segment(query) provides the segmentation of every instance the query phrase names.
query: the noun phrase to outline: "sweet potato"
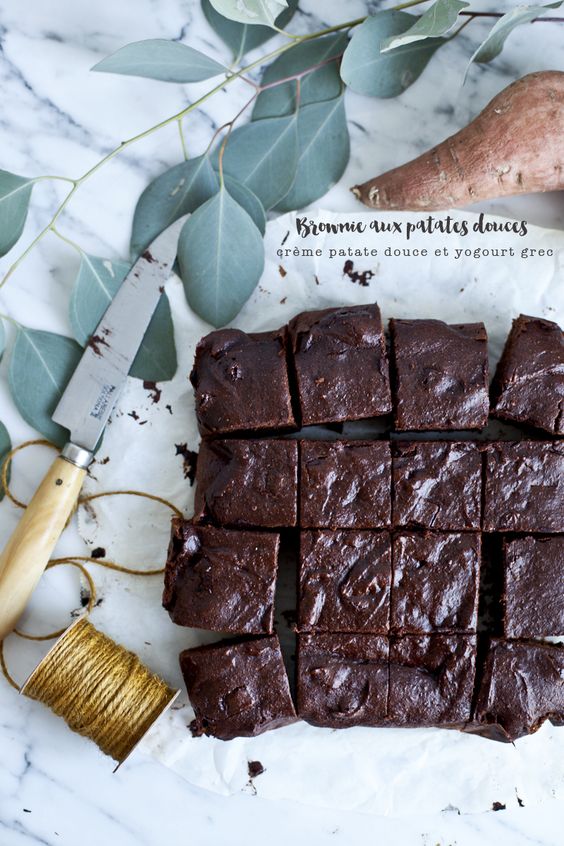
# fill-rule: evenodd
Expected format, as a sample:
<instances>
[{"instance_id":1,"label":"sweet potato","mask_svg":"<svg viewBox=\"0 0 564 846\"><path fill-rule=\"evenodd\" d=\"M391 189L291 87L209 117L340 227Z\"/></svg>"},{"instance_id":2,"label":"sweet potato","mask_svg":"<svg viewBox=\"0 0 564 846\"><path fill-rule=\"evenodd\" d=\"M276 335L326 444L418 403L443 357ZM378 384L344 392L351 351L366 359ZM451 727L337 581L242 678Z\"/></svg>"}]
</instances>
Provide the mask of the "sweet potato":
<instances>
[{"instance_id":1,"label":"sweet potato","mask_svg":"<svg viewBox=\"0 0 564 846\"><path fill-rule=\"evenodd\" d=\"M351 189L362 202L375 209L424 211L458 207L496 197L564 189L564 72L547 71L530 74L512 84L495 97L469 125L419 157Z\"/></svg>"}]
</instances>

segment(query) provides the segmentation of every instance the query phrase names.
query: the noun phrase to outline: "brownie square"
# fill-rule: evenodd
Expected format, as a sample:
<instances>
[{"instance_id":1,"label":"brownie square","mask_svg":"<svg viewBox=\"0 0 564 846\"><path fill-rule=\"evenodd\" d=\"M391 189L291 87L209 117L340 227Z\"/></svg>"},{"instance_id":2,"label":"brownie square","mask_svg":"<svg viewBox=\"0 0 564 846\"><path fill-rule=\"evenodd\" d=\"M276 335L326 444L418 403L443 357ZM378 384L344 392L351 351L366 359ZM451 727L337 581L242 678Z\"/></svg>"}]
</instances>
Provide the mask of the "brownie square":
<instances>
[{"instance_id":1,"label":"brownie square","mask_svg":"<svg viewBox=\"0 0 564 846\"><path fill-rule=\"evenodd\" d=\"M393 446L393 523L395 527L418 528L452 531L479 530L481 525L481 512L482 458L477 444L470 442L412 441L396 441Z\"/></svg>"},{"instance_id":2,"label":"brownie square","mask_svg":"<svg viewBox=\"0 0 564 846\"><path fill-rule=\"evenodd\" d=\"M529 425L557 435L564 435L564 334L561 328L554 322L521 314L513 323L493 380L492 393L494 403L493 412L497 417Z\"/></svg>"},{"instance_id":3,"label":"brownie square","mask_svg":"<svg viewBox=\"0 0 564 846\"><path fill-rule=\"evenodd\" d=\"M323 634L299 634L298 639L297 662L297 706L298 716L313 725L334 728L383 725L386 721L388 690L388 658L389 648L387 638L368 634L327 633Z\"/></svg>"},{"instance_id":4,"label":"brownie square","mask_svg":"<svg viewBox=\"0 0 564 846\"><path fill-rule=\"evenodd\" d=\"M297 442L292 440L233 440L204 441L200 449L197 465L195 503L195 515L198 520L208 520L220 525L239 527L257 527L274 528L295 526L297 521L297 494L298 448Z\"/></svg>"},{"instance_id":5,"label":"brownie square","mask_svg":"<svg viewBox=\"0 0 564 846\"><path fill-rule=\"evenodd\" d=\"M229 740L237 736L250 737L295 722L296 716L290 693L288 680L277 635L238 641L225 641L185 650L180 655L180 664L191 704L195 712L195 719L190 728L195 735L208 734L223 740Z\"/></svg>"},{"instance_id":6,"label":"brownie square","mask_svg":"<svg viewBox=\"0 0 564 846\"><path fill-rule=\"evenodd\" d=\"M310 531L301 533L300 545L298 626L301 631L312 630L318 632L364 632L384 635L389 629L391 569L391 546L389 533L383 532L359 531Z\"/></svg>"},{"instance_id":7,"label":"brownie square","mask_svg":"<svg viewBox=\"0 0 564 846\"><path fill-rule=\"evenodd\" d=\"M360 419L385 415L391 412L391 403L387 355L379 307L375 304L330 309L300 313L289 323L289 338L297 384L302 425L307 425Z\"/></svg>"},{"instance_id":8,"label":"brownie square","mask_svg":"<svg viewBox=\"0 0 564 846\"><path fill-rule=\"evenodd\" d=\"M300 526L306 528L344 528L361 529L390 527L391 518L391 458L389 441L339 441L331 442L325 441L303 440L300 447Z\"/></svg>"},{"instance_id":9,"label":"brownie square","mask_svg":"<svg viewBox=\"0 0 564 846\"><path fill-rule=\"evenodd\" d=\"M476 533L429 533L402 532L393 538L393 578L391 596L391 630L401 634L425 634L439 631L454 633L468 633L476 631L480 566L480 535Z\"/></svg>"},{"instance_id":10,"label":"brownie square","mask_svg":"<svg viewBox=\"0 0 564 846\"><path fill-rule=\"evenodd\" d=\"M295 425L292 408L286 361L286 328L271 332L247 334L237 329L222 329L211 333L201 339L196 348L194 365L190 378L195 390L197 420L201 433L216 435L234 432L289 428Z\"/></svg>"},{"instance_id":11,"label":"brownie square","mask_svg":"<svg viewBox=\"0 0 564 846\"><path fill-rule=\"evenodd\" d=\"M274 597L278 560L279 535L272 533L224 530L196 524L175 517L172 522L172 529L164 580L163 604L175 624L234 634L271 634L273 630Z\"/></svg>"},{"instance_id":12,"label":"brownie square","mask_svg":"<svg viewBox=\"0 0 564 846\"><path fill-rule=\"evenodd\" d=\"M390 666L388 715L391 725L402 727L435 726L459 727L470 719L475 670L476 650L476 640L474 636L432 635L428 636L405 636L392 640L390 647Z\"/></svg>"},{"instance_id":13,"label":"brownie square","mask_svg":"<svg viewBox=\"0 0 564 846\"><path fill-rule=\"evenodd\" d=\"M490 444L486 450L485 499L483 526L485 531L554 533L564 531L564 442L540 441L521 441L517 442L499 442Z\"/></svg>"},{"instance_id":14,"label":"brownie square","mask_svg":"<svg viewBox=\"0 0 564 846\"><path fill-rule=\"evenodd\" d=\"M507 638L527 638L557 636L564 636L564 535L540 538L526 537L504 543L504 630Z\"/></svg>"},{"instance_id":15,"label":"brownie square","mask_svg":"<svg viewBox=\"0 0 564 846\"><path fill-rule=\"evenodd\" d=\"M489 412L487 334L483 323L450 325L438 320L392 320L390 324L394 360L395 396L395 425L397 430L447 430L480 429L486 426Z\"/></svg>"},{"instance_id":16,"label":"brownie square","mask_svg":"<svg viewBox=\"0 0 564 846\"><path fill-rule=\"evenodd\" d=\"M555 725L564 725L564 648L559 645L493 639L487 656L476 707L475 722L490 729L489 735L500 740L512 741L536 731L548 719Z\"/></svg>"}]
</instances>

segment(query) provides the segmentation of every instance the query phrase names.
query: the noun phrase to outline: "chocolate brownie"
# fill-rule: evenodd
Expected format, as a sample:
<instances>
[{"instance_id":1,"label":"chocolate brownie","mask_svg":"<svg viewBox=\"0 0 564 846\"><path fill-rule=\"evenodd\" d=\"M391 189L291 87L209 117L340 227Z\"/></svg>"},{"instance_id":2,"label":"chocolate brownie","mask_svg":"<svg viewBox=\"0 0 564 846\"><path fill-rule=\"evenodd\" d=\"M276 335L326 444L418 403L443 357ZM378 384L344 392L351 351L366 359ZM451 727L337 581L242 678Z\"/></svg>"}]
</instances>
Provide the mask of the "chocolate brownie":
<instances>
[{"instance_id":1,"label":"chocolate brownie","mask_svg":"<svg viewBox=\"0 0 564 846\"><path fill-rule=\"evenodd\" d=\"M374 304L336 308L300 313L289 323L289 336L298 391L302 425L344 421L381 416L391 413L391 403L387 355L379 307Z\"/></svg>"},{"instance_id":2,"label":"chocolate brownie","mask_svg":"<svg viewBox=\"0 0 564 846\"><path fill-rule=\"evenodd\" d=\"M391 725L402 727L435 726L461 727L470 719L475 670L476 650L476 639L472 636L441 635L421 636L407 636L393 639L390 646L390 664L388 716Z\"/></svg>"},{"instance_id":3,"label":"chocolate brownie","mask_svg":"<svg viewBox=\"0 0 564 846\"><path fill-rule=\"evenodd\" d=\"M298 446L295 440L238 440L234 439L202 442L197 464L195 503L195 515L197 520L207 520L220 525L239 527L257 527L274 528L295 526L297 521L297 488Z\"/></svg>"},{"instance_id":4,"label":"chocolate brownie","mask_svg":"<svg viewBox=\"0 0 564 846\"><path fill-rule=\"evenodd\" d=\"M500 740L512 741L534 732L548 719L555 725L564 725L564 649L561 645L545 644L529 641L522 642L493 639L487 656L476 707L475 722L488 730L488 736Z\"/></svg>"},{"instance_id":5,"label":"chocolate brownie","mask_svg":"<svg viewBox=\"0 0 564 846\"><path fill-rule=\"evenodd\" d=\"M275 533L235 531L194 524L174 517L164 580L163 604L175 624L234 634L271 634L273 630L274 595L278 560L279 536Z\"/></svg>"},{"instance_id":6,"label":"chocolate brownie","mask_svg":"<svg viewBox=\"0 0 564 846\"><path fill-rule=\"evenodd\" d=\"M301 631L334 632L364 632L384 635L389 630L391 568L391 547L389 534L385 532L363 531L310 531L301 533L299 572L299 603L298 626Z\"/></svg>"},{"instance_id":7,"label":"chocolate brownie","mask_svg":"<svg viewBox=\"0 0 564 846\"><path fill-rule=\"evenodd\" d=\"M527 537L505 542L504 547L504 631L507 638L527 638L557 636L564 636L564 536L540 537Z\"/></svg>"},{"instance_id":8,"label":"chocolate brownie","mask_svg":"<svg viewBox=\"0 0 564 846\"><path fill-rule=\"evenodd\" d=\"M497 417L529 425L557 435L564 435L564 334L561 328L554 322L521 314L513 323L494 377L492 388L493 412Z\"/></svg>"},{"instance_id":9,"label":"chocolate brownie","mask_svg":"<svg viewBox=\"0 0 564 846\"><path fill-rule=\"evenodd\" d=\"M393 446L393 523L396 527L419 528L453 531L479 530L481 523L481 492L482 458L477 444L471 442L425 441L396 441Z\"/></svg>"},{"instance_id":10,"label":"chocolate brownie","mask_svg":"<svg viewBox=\"0 0 564 846\"><path fill-rule=\"evenodd\" d=\"M395 391L395 425L397 430L447 430L480 429L486 426L489 412L488 383L488 355L486 330L482 323L450 325L438 320L401 320L391 319L390 324L393 352Z\"/></svg>"},{"instance_id":11,"label":"chocolate brownie","mask_svg":"<svg viewBox=\"0 0 564 846\"><path fill-rule=\"evenodd\" d=\"M297 715L313 725L337 728L356 726L382 726L386 720L388 689L388 638L367 634L328 633L324 634L299 634L298 639L297 662Z\"/></svg>"},{"instance_id":12,"label":"chocolate brownie","mask_svg":"<svg viewBox=\"0 0 564 846\"><path fill-rule=\"evenodd\" d=\"M194 735L208 734L223 740L229 740L237 736L250 737L294 722L296 717L277 635L238 641L223 641L209 645L184 650L180 655L180 664L195 717L191 730Z\"/></svg>"},{"instance_id":13,"label":"chocolate brownie","mask_svg":"<svg viewBox=\"0 0 564 846\"><path fill-rule=\"evenodd\" d=\"M425 634L438 631L456 633L476 632L477 620L480 563L480 535L476 533L430 533L402 532L395 536L393 542L393 578L391 596L391 629L397 633Z\"/></svg>"},{"instance_id":14,"label":"chocolate brownie","mask_svg":"<svg viewBox=\"0 0 564 846\"><path fill-rule=\"evenodd\" d=\"M247 334L237 329L222 329L211 333L201 339L196 348L194 365L190 378L195 390L197 420L201 433L215 435L234 432L289 428L295 425L292 408L286 361L286 328L273 332Z\"/></svg>"},{"instance_id":15,"label":"chocolate brownie","mask_svg":"<svg viewBox=\"0 0 564 846\"><path fill-rule=\"evenodd\" d=\"M361 529L389 527L391 518L391 465L390 444L386 441L334 441L303 440L300 447L300 526L307 528L346 528Z\"/></svg>"},{"instance_id":16,"label":"chocolate brownie","mask_svg":"<svg viewBox=\"0 0 564 846\"><path fill-rule=\"evenodd\" d=\"M483 529L489 532L524 532L555 533L564 531L564 442L543 441L494 442L486 448L485 498Z\"/></svg>"}]
</instances>

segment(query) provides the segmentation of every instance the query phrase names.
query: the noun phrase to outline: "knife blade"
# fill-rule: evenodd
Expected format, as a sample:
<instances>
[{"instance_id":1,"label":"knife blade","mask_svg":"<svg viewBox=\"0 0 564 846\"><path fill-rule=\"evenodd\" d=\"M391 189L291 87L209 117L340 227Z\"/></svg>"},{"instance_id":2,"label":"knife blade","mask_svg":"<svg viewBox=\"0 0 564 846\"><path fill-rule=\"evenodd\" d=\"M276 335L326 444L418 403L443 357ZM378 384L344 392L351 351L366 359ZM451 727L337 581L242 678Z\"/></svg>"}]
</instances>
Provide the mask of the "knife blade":
<instances>
[{"instance_id":1,"label":"knife blade","mask_svg":"<svg viewBox=\"0 0 564 846\"><path fill-rule=\"evenodd\" d=\"M180 231L188 216L184 216L163 231L133 265L95 330L52 416L53 420L70 431L70 439L45 476L0 556L0 640L13 630L49 560L52 552L74 508L95 449L114 406L124 386L130 369L163 291L164 283L172 272Z\"/></svg>"},{"instance_id":2,"label":"knife blade","mask_svg":"<svg viewBox=\"0 0 564 846\"><path fill-rule=\"evenodd\" d=\"M164 289L164 283L172 271L179 235L187 216L184 216L163 231L133 265L90 339L78 365L70 379L52 416L53 421L69 430L71 443L91 453L95 450L113 408L124 386L130 369Z\"/></svg>"}]
</instances>

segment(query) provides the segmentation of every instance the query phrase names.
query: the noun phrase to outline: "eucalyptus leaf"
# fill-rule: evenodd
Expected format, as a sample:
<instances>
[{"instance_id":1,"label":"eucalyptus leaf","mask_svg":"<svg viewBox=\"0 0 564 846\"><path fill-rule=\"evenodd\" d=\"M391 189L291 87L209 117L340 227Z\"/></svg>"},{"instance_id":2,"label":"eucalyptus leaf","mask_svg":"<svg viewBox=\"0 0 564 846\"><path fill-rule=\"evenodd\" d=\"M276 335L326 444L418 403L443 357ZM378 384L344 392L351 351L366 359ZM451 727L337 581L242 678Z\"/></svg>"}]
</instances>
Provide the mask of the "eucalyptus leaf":
<instances>
[{"instance_id":1,"label":"eucalyptus leaf","mask_svg":"<svg viewBox=\"0 0 564 846\"><path fill-rule=\"evenodd\" d=\"M126 262L108 260L83 253L78 273L71 296L69 317L74 336L83 347L92 334L123 281L130 267ZM148 381L166 381L172 379L176 371L177 363L174 335L170 306L167 296L163 294L150 322L144 338L130 371L130 375Z\"/></svg>"},{"instance_id":2,"label":"eucalyptus leaf","mask_svg":"<svg viewBox=\"0 0 564 846\"><path fill-rule=\"evenodd\" d=\"M131 252L137 258L157 236L168 226L182 216L193 211L217 192L219 183L208 156L204 155L181 163L164 172L148 185L139 198L134 215L131 240Z\"/></svg>"},{"instance_id":3,"label":"eucalyptus leaf","mask_svg":"<svg viewBox=\"0 0 564 846\"><path fill-rule=\"evenodd\" d=\"M8 432L4 424L0 420L0 471L2 470L5 458L12 448L11 440ZM5 491L0 481L0 502L5 495ZM8 482L10 473L8 469Z\"/></svg>"},{"instance_id":4,"label":"eucalyptus leaf","mask_svg":"<svg viewBox=\"0 0 564 846\"><path fill-rule=\"evenodd\" d=\"M216 327L223 326L235 317L252 293L261 276L264 266L264 246L261 234L246 211L237 203L223 186L217 194L194 212L184 226L179 239L178 257L187 300L192 309L202 318Z\"/></svg>"},{"instance_id":5,"label":"eucalyptus leaf","mask_svg":"<svg viewBox=\"0 0 564 846\"><path fill-rule=\"evenodd\" d=\"M287 0L210 0L215 10L230 20L249 25L266 25L273 28L277 18L288 6Z\"/></svg>"},{"instance_id":6,"label":"eucalyptus leaf","mask_svg":"<svg viewBox=\"0 0 564 846\"><path fill-rule=\"evenodd\" d=\"M300 81L300 107L316 102L333 99L341 93L341 83L337 61L329 61L342 55L348 43L348 36L342 32L302 43L278 57L272 64L268 65L262 77L261 84L266 85L296 74L301 74L309 68L322 64L319 68L304 75ZM297 80L292 80L260 92L253 111L253 120L291 114L296 110Z\"/></svg>"},{"instance_id":7,"label":"eucalyptus leaf","mask_svg":"<svg viewBox=\"0 0 564 846\"><path fill-rule=\"evenodd\" d=\"M300 109L298 118L299 158L295 181L288 194L277 204L276 209L283 212L294 210L310 204L326 193L341 177L349 160L350 144L343 95L331 101L315 103Z\"/></svg>"},{"instance_id":8,"label":"eucalyptus leaf","mask_svg":"<svg viewBox=\"0 0 564 846\"><path fill-rule=\"evenodd\" d=\"M94 71L143 77L168 82L183 83L196 82L226 73L227 69L213 59L187 45L164 39L149 39L128 44L93 66Z\"/></svg>"},{"instance_id":9,"label":"eucalyptus leaf","mask_svg":"<svg viewBox=\"0 0 564 846\"><path fill-rule=\"evenodd\" d=\"M536 18L540 17L550 10L560 8L564 0L546 5L520 5L501 17L495 24L486 38L472 56L470 63L489 63L501 53L507 38L517 26L531 22Z\"/></svg>"},{"instance_id":10,"label":"eucalyptus leaf","mask_svg":"<svg viewBox=\"0 0 564 846\"><path fill-rule=\"evenodd\" d=\"M413 25L410 29L403 34L386 39L381 46L382 53L410 43L432 37L438 37L448 34L456 24L461 10L468 7L469 3L459 0L436 0Z\"/></svg>"},{"instance_id":11,"label":"eucalyptus leaf","mask_svg":"<svg viewBox=\"0 0 564 846\"><path fill-rule=\"evenodd\" d=\"M33 180L0 169L0 256L4 255L12 248L19 238L25 224L33 184Z\"/></svg>"},{"instance_id":12,"label":"eucalyptus leaf","mask_svg":"<svg viewBox=\"0 0 564 846\"><path fill-rule=\"evenodd\" d=\"M82 352L81 348L73 339L50 332L29 329L20 326L17 331L14 345L11 354L9 372L9 385L12 397L20 413L26 422L50 441L61 446L68 440L68 431L52 421L51 416L69 379L79 362Z\"/></svg>"},{"instance_id":13,"label":"eucalyptus leaf","mask_svg":"<svg viewBox=\"0 0 564 846\"><path fill-rule=\"evenodd\" d=\"M225 187L231 196L247 213L251 218L263 236L264 235L266 226L266 214L261 202L255 194L246 186L242 184L229 175L224 173Z\"/></svg>"},{"instance_id":14,"label":"eucalyptus leaf","mask_svg":"<svg viewBox=\"0 0 564 846\"><path fill-rule=\"evenodd\" d=\"M418 78L437 49L447 42L444 38L428 39L403 46L386 53L381 53L381 44L390 37L404 33L414 24L414 16L403 12L385 11L368 18L356 29L346 50L341 65L341 77L351 89L361 94L382 98L389 98L399 96Z\"/></svg>"},{"instance_id":15,"label":"eucalyptus leaf","mask_svg":"<svg viewBox=\"0 0 564 846\"><path fill-rule=\"evenodd\" d=\"M245 54L255 49L274 36L276 32L271 28L266 26L241 24L226 18L214 9L209 0L201 0L202 9L209 24L226 45L232 50L235 62L238 63ZM277 27L283 30L291 19L297 7L298 0L288 0L288 8L283 11L276 20Z\"/></svg>"},{"instance_id":16,"label":"eucalyptus leaf","mask_svg":"<svg viewBox=\"0 0 564 846\"><path fill-rule=\"evenodd\" d=\"M0 318L0 361L2 357L5 349L6 339L5 330L4 325L2 320Z\"/></svg>"},{"instance_id":17,"label":"eucalyptus leaf","mask_svg":"<svg viewBox=\"0 0 564 846\"><path fill-rule=\"evenodd\" d=\"M233 132L227 141L223 158L223 167L225 172L250 189L258 198L266 210L274 207L288 192L294 180L298 159L298 145L297 114L283 117L269 118L248 123Z\"/></svg>"}]
</instances>

